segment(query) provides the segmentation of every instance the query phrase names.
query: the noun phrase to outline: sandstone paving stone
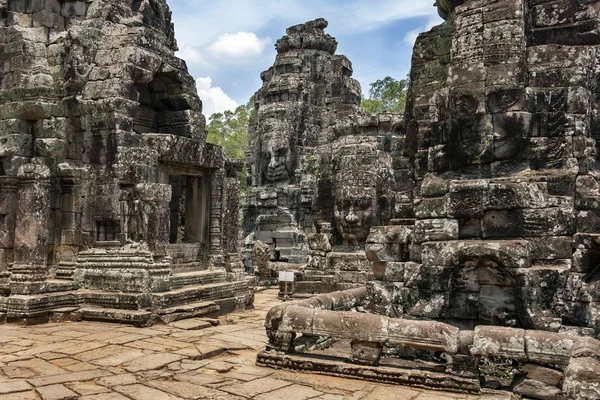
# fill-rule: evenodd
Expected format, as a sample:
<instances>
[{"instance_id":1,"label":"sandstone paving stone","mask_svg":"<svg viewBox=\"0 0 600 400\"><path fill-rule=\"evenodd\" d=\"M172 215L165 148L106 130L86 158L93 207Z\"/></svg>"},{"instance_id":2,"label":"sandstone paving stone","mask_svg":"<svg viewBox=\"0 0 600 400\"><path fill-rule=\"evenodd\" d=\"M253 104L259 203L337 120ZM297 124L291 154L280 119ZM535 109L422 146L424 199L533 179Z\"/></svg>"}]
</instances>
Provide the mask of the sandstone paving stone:
<instances>
[{"instance_id":1,"label":"sandstone paving stone","mask_svg":"<svg viewBox=\"0 0 600 400\"><path fill-rule=\"evenodd\" d=\"M0 394L0 400L39 400L39 397L35 390L29 390L31 391L6 394Z\"/></svg>"},{"instance_id":2,"label":"sandstone paving stone","mask_svg":"<svg viewBox=\"0 0 600 400\"><path fill-rule=\"evenodd\" d=\"M0 394L8 394L27 391L33 388L32 386L24 380L6 380L0 379Z\"/></svg>"},{"instance_id":3,"label":"sandstone paving stone","mask_svg":"<svg viewBox=\"0 0 600 400\"><path fill-rule=\"evenodd\" d=\"M90 395L86 395L79 397L79 400L130 400L129 398L122 395L118 393L112 391L108 393L103 393Z\"/></svg>"},{"instance_id":4,"label":"sandstone paving stone","mask_svg":"<svg viewBox=\"0 0 600 400\"><path fill-rule=\"evenodd\" d=\"M127 385L138 383L137 379L134 374L127 373L122 374L118 375L104 377L97 380L96 381L97 384L108 387Z\"/></svg>"},{"instance_id":5,"label":"sandstone paving stone","mask_svg":"<svg viewBox=\"0 0 600 400\"><path fill-rule=\"evenodd\" d=\"M0 363L4 363L5 364L16 361L21 360L29 359L33 357L21 356L23 357L11 354L6 354L4 355L0 355Z\"/></svg>"},{"instance_id":6,"label":"sandstone paving stone","mask_svg":"<svg viewBox=\"0 0 600 400\"><path fill-rule=\"evenodd\" d=\"M67 387L80 395L89 395L94 394L112 392L109 388L99 385L94 382L90 381L91 382L77 382L73 383L65 384Z\"/></svg>"},{"instance_id":7,"label":"sandstone paving stone","mask_svg":"<svg viewBox=\"0 0 600 400\"><path fill-rule=\"evenodd\" d=\"M325 394L314 398L316 400L343 400L346 398L342 395L329 394Z\"/></svg>"},{"instance_id":8,"label":"sandstone paving stone","mask_svg":"<svg viewBox=\"0 0 600 400\"><path fill-rule=\"evenodd\" d=\"M47 352L43 353L37 354L37 357L47 361L54 360L67 357L65 354L54 352Z\"/></svg>"},{"instance_id":9,"label":"sandstone paving stone","mask_svg":"<svg viewBox=\"0 0 600 400\"><path fill-rule=\"evenodd\" d=\"M29 369L35 372L36 375L43 375L45 376L63 374L68 372L68 371L53 364L47 361L35 358L36 359L32 359L24 361L17 361L10 364L10 366L25 368Z\"/></svg>"},{"instance_id":10,"label":"sandstone paving stone","mask_svg":"<svg viewBox=\"0 0 600 400\"><path fill-rule=\"evenodd\" d=\"M86 381L105 376L111 375L111 373L109 372L98 370L91 370L89 371L74 372L66 374L49 376L37 377L29 380L29 383L37 387L70 382Z\"/></svg>"},{"instance_id":11,"label":"sandstone paving stone","mask_svg":"<svg viewBox=\"0 0 600 400\"><path fill-rule=\"evenodd\" d=\"M72 364L64 367L66 369L73 372L84 371L93 370L98 368L98 366L85 362L77 362Z\"/></svg>"},{"instance_id":12,"label":"sandstone paving stone","mask_svg":"<svg viewBox=\"0 0 600 400\"><path fill-rule=\"evenodd\" d=\"M94 364L102 366L117 366L154 353L152 351L137 349L132 349L124 348L121 352L102 358L90 361Z\"/></svg>"},{"instance_id":13,"label":"sandstone paving stone","mask_svg":"<svg viewBox=\"0 0 600 400\"><path fill-rule=\"evenodd\" d=\"M56 359L49 361L53 364L60 367L64 367L75 364L79 361L76 360L65 356L65 358Z\"/></svg>"},{"instance_id":14,"label":"sandstone paving stone","mask_svg":"<svg viewBox=\"0 0 600 400\"><path fill-rule=\"evenodd\" d=\"M19 352L14 354L21 356L35 355L48 352L56 352L65 353L60 350L78 345L82 345L86 342L78 341L67 341L65 342L58 342L43 344L39 346L34 346L25 350Z\"/></svg>"},{"instance_id":15,"label":"sandstone paving stone","mask_svg":"<svg viewBox=\"0 0 600 400\"><path fill-rule=\"evenodd\" d=\"M193 347L189 347L176 350L174 353L186 356L197 360L214 357L226 350L221 347L207 345L205 346L200 345L196 345Z\"/></svg>"},{"instance_id":16,"label":"sandstone paving stone","mask_svg":"<svg viewBox=\"0 0 600 400\"><path fill-rule=\"evenodd\" d=\"M188 382L193 384L202 386L205 385L209 385L223 382L228 379L222 375L217 375L205 373L197 372L192 373L180 374L174 376L175 380L183 382Z\"/></svg>"},{"instance_id":17,"label":"sandstone paving stone","mask_svg":"<svg viewBox=\"0 0 600 400\"><path fill-rule=\"evenodd\" d=\"M199 330L213 327L211 323L207 321L198 319L192 319L186 319L174 322L168 325L172 327L184 330Z\"/></svg>"},{"instance_id":18,"label":"sandstone paving stone","mask_svg":"<svg viewBox=\"0 0 600 400\"><path fill-rule=\"evenodd\" d=\"M129 398L122 395L118 393L112 391L108 393L103 393L90 395L86 395L79 397L79 400L130 400Z\"/></svg>"},{"instance_id":19,"label":"sandstone paving stone","mask_svg":"<svg viewBox=\"0 0 600 400\"><path fill-rule=\"evenodd\" d=\"M235 366L235 364L227 362L220 361L216 361L206 365L206 367L205 368L214 370L220 373L225 373L231 371Z\"/></svg>"},{"instance_id":20,"label":"sandstone paving stone","mask_svg":"<svg viewBox=\"0 0 600 400\"><path fill-rule=\"evenodd\" d=\"M220 399L237 399L241 397L231 395L228 393L208 387L201 386L187 382L175 381L156 380L154 381L148 382L148 385L168 393L187 399L215 398Z\"/></svg>"},{"instance_id":21,"label":"sandstone paving stone","mask_svg":"<svg viewBox=\"0 0 600 400\"><path fill-rule=\"evenodd\" d=\"M109 328L108 326L109 330L102 332L92 333L86 336L85 335L85 340L90 341L105 341L121 337L128 336L128 335L120 331L116 331Z\"/></svg>"},{"instance_id":22,"label":"sandstone paving stone","mask_svg":"<svg viewBox=\"0 0 600 400\"><path fill-rule=\"evenodd\" d=\"M10 344L8 345L3 345L0 351L1 352L5 354L14 353L18 352L25 351L28 347L16 345L14 344Z\"/></svg>"},{"instance_id":23,"label":"sandstone paving stone","mask_svg":"<svg viewBox=\"0 0 600 400\"><path fill-rule=\"evenodd\" d=\"M303 386L295 384L294 385L288 386L266 393L253 397L258 400L274 400L278 399L295 400L304 400L308 399L313 398L322 394L322 393L311 388L307 386Z\"/></svg>"},{"instance_id":24,"label":"sandstone paving stone","mask_svg":"<svg viewBox=\"0 0 600 400\"><path fill-rule=\"evenodd\" d=\"M223 376L229 379L241 381L246 382L257 379L259 378L255 375L241 373L234 369L228 372L224 373L223 372Z\"/></svg>"},{"instance_id":25,"label":"sandstone paving stone","mask_svg":"<svg viewBox=\"0 0 600 400\"><path fill-rule=\"evenodd\" d=\"M322 377L309 374L300 374L287 371L276 371L270 376L273 378L310 386L322 391L333 390L342 390L350 392L356 392L364 390L367 387L372 387L366 382L358 380L352 380L334 377L329 377L325 379Z\"/></svg>"},{"instance_id":26,"label":"sandstone paving stone","mask_svg":"<svg viewBox=\"0 0 600 400\"><path fill-rule=\"evenodd\" d=\"M130 372L135 372L151 370L160 368L172 362L177 361L183 358L183 356L175 354L170 354L153 354L142 357L129 362L123 365L125 369Z\"/></svg>"},{"instance_id":27,"label":"sandstone paving stone","mask_svg":"<svg viewBox=\"0 0 600 400\"><path fill-rule=\"evenodd\" d=\"M29 368L25 368L13 366L6 366L2 368L2 371L6 377L11 379L24 378L31 378L36 376L37 374Z\"/></svg>"},{"instance_id":28,"label":"sandstone paving stone","mask_svg":"<svg viewBox=\"0 0 600 400\"><path fill-rule=\"evenodd\" d=\"M106 345L101 347L87 351L76 354L73 358L82 361L88 361L105 358L119 353L130 349L125 347L117 345Z\"/></svg>"},{"instance_id":29,"label":"sandstone paving stone","mask_svg":"<svg viewBox=\"0 0 600 400\"><path fill-rule=\"evenodd\" d=\"M174 400L181 399L181 397L175 396L153 388L140 384L135 384L133 385L119 386L115 386L113 390L135 400Z\"/></svg>"},{"instance_id":30,"label":"sandstone paving stone","mask_svg":"<svg viewBox=\"0 0 600 400\"><path fill-rule=\"evenodd\" d=\"M131 342L126 344L127 347L140 349L147 350L151 350L157 352L169 352L180 349L180 347L174 347L169 345L150 342L146 340L141 340L139 341Z\"/></svg>"},{"instance_id":31,"label":"sandstone paving stone","mask_svg":"<svg viewBox=\"0 0 600 400\"><path fill-rule=\"evenodd\" d=\"M201 349L206 346L217 347L223 349L224 351L228 351L245 350L249 348L247 345L238 342L228 341L216 338L212 336L199 341L196 345Z\"/></svg>"},{"instance_id":32,"label":"sandstone paving stone","mask_svg":"<svg viewBox=\"0 0 600 400\"><path fill-rule=\"evenodd\" d=\"M361 399L368 400L392 399L399 400L413 400L422 393L420 391L407 388L397 388L385 386L386 387L377 387L368 394Z\"/></svg>"},{"instance_id":33,"label":"sandstone paving stone","mask_svg":"<svg viewBox=\"0 0 600 400\"><path fill-rule=\"evenodd\" d=\"M78 398L78 394L69 389L63 385L51 385L49 386L39 387L36 389L42 399L43 400L74 400Z\"/></svg>"},{"instance_id":34,"label":"sandstone paving stone","mask_svg":"<svg viewBox=\"0 0 600 400\"><path fill-rule=\"evenodd\" d=\"M192 343L176 340L170 338L156 337L151 337L144 341L147 342L163 345L167 347L172 349L183 348L189 347L194 345Z\"/></svg>"},{"instance_id":35,"label":"sandstone paving stone","mask_svg":"<svg viewBox=\"0 0 600 400\"><path fill-rule=\"evenodd\" d=\"M68 347L58 350L58 352L65 353L63 354L73 355L86 352L88 351L106 346L106 343L94 342L89 342L80 344Z\"/></svg>"},{"instance_id":36,"label":"sandstone paving stone","mask_svg":"<svg viewBox=\"0 0 600 400\"><path fill-rule=\"evenodd\" d=\"M259 394L268 392L287 386L292 385L288 382L274 379L267 377L248 382L233 385L225 387L222 387L222 390L241 396L253 397Z\"/></svg>"},{"instance_id":37,"label":"sandstone paving stone","mask_svg":"<svg viewBox=\"0 0 600 400\"><path fill-rule=\"evenodd\" d=\"M108 339L104 339L103 341L110 344L123 344L132 342L144 339L149 337L149 335L135 334L124 334Z\"/></svg>"},{"instance_id":38,"label":"sandstone paving stone","mask_svg":"<svg viewBox=\"0 0 600 400\"><path fill-rule=\"evenodd\" d=\"M214 333L207 329L196 331L184 331L178 330L170 334L169 337L179 340L191 342L195 343L200 341L204 337L208 337Z\"/></svg>"}]
</instances>

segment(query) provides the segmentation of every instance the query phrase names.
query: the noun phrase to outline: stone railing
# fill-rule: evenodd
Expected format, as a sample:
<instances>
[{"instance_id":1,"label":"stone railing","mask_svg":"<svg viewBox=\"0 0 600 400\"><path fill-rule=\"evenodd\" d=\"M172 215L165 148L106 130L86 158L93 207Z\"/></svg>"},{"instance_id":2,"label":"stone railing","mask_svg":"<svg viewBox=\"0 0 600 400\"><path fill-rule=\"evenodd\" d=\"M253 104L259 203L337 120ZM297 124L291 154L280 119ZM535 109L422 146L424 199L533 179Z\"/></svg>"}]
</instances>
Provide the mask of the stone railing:
<instances>
[{"instance_id":1,"label":"stone railing","mask_svg":"<svg viewBox=\"0 0 600 400\"><path fill-rule=\"evenodd\" d=\"M446 373L457 375L471 374L475 377L482 373L478 370L481 359L510 360L534 367L538 373L528 373L526 379L514 386L514 392L540 399L540 391L558 396L564 395L570 398L600 398L600 341L595 339L543 331L493 326L479 326L472 330L461 330L443 322L401 319L372 314L347 311L359 305L366 293L366 289L361 288L317 296L307 300L276 306L269 311L265 324L269 340L269 346L272 350L288 353L292 352L295 335L326 336L335 339L351 339L352 361L357 364L377 366L384 345L443 352L447 358ZM547 379L546 375L558 378Z\"/></svg>"}]
</instances>

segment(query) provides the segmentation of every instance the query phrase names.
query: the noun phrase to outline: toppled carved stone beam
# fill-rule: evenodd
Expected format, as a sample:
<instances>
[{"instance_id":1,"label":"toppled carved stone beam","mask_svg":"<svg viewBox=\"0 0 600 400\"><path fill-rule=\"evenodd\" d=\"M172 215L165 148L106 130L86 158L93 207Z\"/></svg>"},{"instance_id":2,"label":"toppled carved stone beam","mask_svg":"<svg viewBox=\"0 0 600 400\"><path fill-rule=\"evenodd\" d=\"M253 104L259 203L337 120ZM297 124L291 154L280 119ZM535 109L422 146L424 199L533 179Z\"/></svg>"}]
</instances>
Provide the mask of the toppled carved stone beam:
<instances>
[{"instance_id":1,"label":"toppled carved stone beam","mask_svg":"<svg viewBox=\"0 0 600 400\"><path fill-rule=\"evenodd\" d=\"M471 354L492 357L498 357L523 361L535 362L544 364L565 365L569 363L572 349L578 338L573 336L565 335L551 332L492 326L478 326L475 330L473 345L471 349Z\"/></svg>"}]
</instances>

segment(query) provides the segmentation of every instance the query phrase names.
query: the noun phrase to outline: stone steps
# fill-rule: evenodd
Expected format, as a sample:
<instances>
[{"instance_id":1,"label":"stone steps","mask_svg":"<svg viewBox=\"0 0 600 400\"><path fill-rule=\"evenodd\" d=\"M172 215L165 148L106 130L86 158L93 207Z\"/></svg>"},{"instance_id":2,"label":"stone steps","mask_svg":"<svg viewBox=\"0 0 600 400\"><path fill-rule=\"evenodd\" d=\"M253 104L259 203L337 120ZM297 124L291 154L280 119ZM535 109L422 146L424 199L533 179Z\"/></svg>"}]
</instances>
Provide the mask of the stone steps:
<instances>
[{"instance_id":1,"label":"stone steps","mask_svg":"<svg viewBox=\"0 0 600 400\"><path fill-rule=\"evenodd\" d=\"M204 271L197 271L177 273L173 274L172 279L172 288L177 289L185 286L194 285L200 285L212 283L223 282L226 280L226 270L206 270Z\"/></svg>"},{"instance_id":2,"label":"stone steps","mask_svg":"<svg viewBox=\"0 0 600 400\"><path fill-rule=\"evenodd\" d=\"M173 322L181 319L212 315L218 314L220 310L220 306L214 302L208 302L200 301L202 302L197 302L161 309L157 311L158 317L162 322L167 323Z\"/></svg>"},{"instance_id":3,"label":"stone steps","mask_svg":"<svg viewBox=\"0 0 600 400\"><path fill-rule=\"evenodd\" d=\"M191 272L203 270L203 263L199 262L189 262L187 263L173 263L171 266L173 273L175 274Z\"/></svg>"},{"instance_id":4,"label":"stone steps","mask_svg":"<svg viewBox=\"0 0 600 400\"><path fill-rule=\"evenodd\" d=\"M79 287L77 283L71 280L63 279L47 279L46 282L46 290L48 293L52 293L69 291L73 291L78 289Z\"/></svg>"},{"instance_id":5,"label":"stone steps","mask_svg":"<svg viewBox=\"0 0 600 400\"><path fill-rule=\"evenodd\" d=\"M74 312L74 315L77 320L93 320L117 322L131 324L137 326L149 326L153 324L154 316L152 312L144 310L128 310L116 309L102 308L84 307Z\"/></svg>"},{"instance_id":6,"label":"stone steps","mask_svg":"<svg viewBox=\"0 0 600 400\"><path fill-rule=\"evenodd\" d=\"M178 304L186 304L199 301L205 301L230 298L235 296L236 288L235 283L229 282L219 282L200 285L192 285L166 292L153 294L153 302L157 307L164 308L168 308Z\"/></svg>"}]
</instances>

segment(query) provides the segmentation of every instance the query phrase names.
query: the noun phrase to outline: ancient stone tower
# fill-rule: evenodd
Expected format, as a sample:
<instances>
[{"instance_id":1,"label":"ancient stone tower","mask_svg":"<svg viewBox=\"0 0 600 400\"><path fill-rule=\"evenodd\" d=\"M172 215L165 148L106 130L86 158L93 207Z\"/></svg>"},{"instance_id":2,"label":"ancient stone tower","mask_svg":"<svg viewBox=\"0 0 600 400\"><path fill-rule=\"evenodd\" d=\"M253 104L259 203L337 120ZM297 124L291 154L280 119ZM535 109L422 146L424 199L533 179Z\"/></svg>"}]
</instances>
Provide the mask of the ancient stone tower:
<instances>
[{"instance_id":1,"label":"ancient stone tower","mask_svg":"<svg viewBox=\"0 0 600 400\"><path fill-rule=\"evenodd\" d=\"M400 162L404 142L401 137L401 116L392 114L368 115L360 109L361 94L360 85L352 77L352 65L345 56L334 54L338 43L324 31L328 24L323 18L287 28L287 35L278 40L275 64L261 75L264 83L255 96L256 115L250 126L250 142L247 158L249 189L243 201L245 248L243 252L246 265L271 263L271 272L281 269L295 269L300 271L298 289L309 293L333 290L366 282L371 277L364 253L350 258L357 258L349 270L340 271L341 264L347 260L345 254L362 250L371 226L386 223L395 218L394 206L409 203L410 195L403 197L398 194L394 179L408 176L408 165ZM412 185L404 186L404 193L411 193Z\"/></svg>"},{"instance_id":2,"label":"ancient stone tower","mask_svg":"<svg viewBox=\"0 0 600 400\"><path fill-rule=\"evenodd\" d=\"M0 58L5 71L0 80L0 320L44 320L64 312L78 316L146 323L158 315L164 320L243 307L252 298L235 255L236 232L222 230L224 225L237 227L237 211L238 166L226 162L221 148L206 143L205 119L195 86L184 62L173 55L177 48L169 9L164 0L117 1L0 0Z\"/></svg>"},{"instance_id":3,"label":"ancient stone tower","mask_svg":"<svg viewBox=\"0 0 600 400\"><path fill-rule=\"evenodd\" d=\"M355 113L359 106L361 97L359 83L352 78L352 65L346 57L334 54L338 44L335 39L324 32L328 22L321 19L288 28L287 35L276 41L277 56L274 66L261 74L264 84L255 96L256 114L250 125L250 140L247 158L249 189L244 202L244 233L248 246L258 240L270 246L272 254L271 260L299 264L307 262L306 234L314 231L313 198L315 191L315 170L317 166L317 156L314 149L319 145L330 141L327 128L341 116Z\"/></svg>"}]
</instances>

